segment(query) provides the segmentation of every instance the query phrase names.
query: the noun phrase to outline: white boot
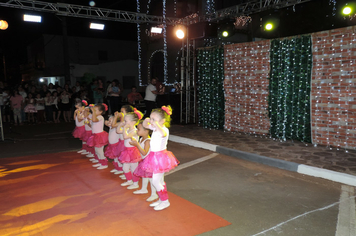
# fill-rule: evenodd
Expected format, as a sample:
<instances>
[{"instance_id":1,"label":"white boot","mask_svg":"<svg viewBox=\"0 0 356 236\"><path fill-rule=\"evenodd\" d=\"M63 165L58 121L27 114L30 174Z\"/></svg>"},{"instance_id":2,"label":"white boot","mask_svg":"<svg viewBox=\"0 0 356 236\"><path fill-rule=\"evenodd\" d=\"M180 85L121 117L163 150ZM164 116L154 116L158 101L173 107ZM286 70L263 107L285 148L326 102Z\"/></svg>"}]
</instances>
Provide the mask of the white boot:
<instances>
[{"instance_id":1,"label":"white boot","mask_svg":"<svg viewBox=\"0 0 356 236\"><path fill-rule=\"evenodd\" d=\"M170 206L170 202L168 200L164 200L166 201L163 201L158 205L154 207L154 211L155 210L157 211L162 210Z\"/></svg>"}]
</instances>

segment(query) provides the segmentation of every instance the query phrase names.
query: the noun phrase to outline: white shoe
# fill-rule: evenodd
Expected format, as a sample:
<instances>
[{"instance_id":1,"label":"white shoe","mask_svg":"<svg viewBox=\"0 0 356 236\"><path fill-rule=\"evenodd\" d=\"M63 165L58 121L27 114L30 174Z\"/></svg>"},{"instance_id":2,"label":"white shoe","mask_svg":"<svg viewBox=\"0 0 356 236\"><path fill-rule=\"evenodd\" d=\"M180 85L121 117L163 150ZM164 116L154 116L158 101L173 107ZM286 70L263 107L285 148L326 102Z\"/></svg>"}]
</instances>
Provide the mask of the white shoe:
<instances>
[{"instance_id":1,"label":"white shoe","mask_svg":"<svg viewBox=\"0 0 356 236\"><path fill-rule=\"evenodd\" d=\"M85 151L80 154L82 155L86 155L90 154L90 153L84 150Z\"/></svg>"},{"instance_id":2,"label":"white shoe","mask_svg":"<svg viewBox=\"0 0 356 236\"><path fill-rule=\"evenodd\" d=\"M108 168L108 165L103 166L104 165L99 166L97 169L99 170Z\"/></svg>"},{"instance_id":3,"label":"white shoe","mask_svg":"<svg viewBox=\"0 0 356 236\"><path fill-rule=\"evenodd\" d=\"M82 149L78 151L76 152L78 153L82 153L86 151Z\"/></svg>"},{"instance_id":4,"label":"white shoe","mask_svg":"<svg viewBox=\"0 0 356 236\"><path fill-rule=\"evenodd\" d=\"M150 196L148 199L146 199L147 202L151 202L157 199L158 199L158 195L157 194L155 195Z\"/></svg>"},{"instance_id":5,"label":"white shoe","mask_svg":"<svg viewBox=\"0 0 356 236\"><path fill-rule=\"evenodd\" d=\"M94 157L94 154L90 153L86 156L89 157Z\"/></svg>"},{"instance_id":6,"label":"white shoe","mask_svg":"<svg viewBox=\"0 0 356 236\"><path fill-rule=\"evenodd\" d=\"M121 186L128 186L133 184L132 180L129 180L129 181L122 183Z\"/></svg>"},{"instance_id":7,"label":"white shoe","mask_svg":"<svg viewBox=\"0 0 356 236\"><path fill-rule=\"evenodd\" d=\"M148 190L146 189L139 189L141 190L137 190L132 193L136 194L144 194L148 193Z\"/></svg>"},{"instance_id":8,"label":"white shoe","mask_svg":"<svg viewBox=\"0 0 356 236\"><path fill-rule=\"evenodd\" d=\"M135 189L139 188L139 185L131 184L133 185L128 186L127 189Z\"/></svg>"},{"instance_id":9,"label":"white shoe","mask_svg":"<svg viewBox=\"0 0 356 236\"><path fill-rule=\"evenodd\" d=\"M159 205L155 206L154 209L155 210L157 211L162 210L170 206L170 203L167 199L166 201L162 201Z\"/></svg>"},{"instance_id":10,"label":"white shoe","mask_svg":"<svg viewBox=\"0 0 356 236\"><path fill-rule=\"evenodd\" d=\"M127 177L123 174L119 176L121 178L125 177L125 178Z\"/></svg>"},{"instance_id":11,"label":"white shoe","mask_svg":"<svg viewBox=\"0 0 356 236\"><path fill-rule=\"evenodd\" d=\"M112 173L118 171L115 169L113 169L109 172Z\"/></svg>"},{"instance_id":12,"label":"white shoe","mask_svg":"<svg viewBox=\"0 0 356 236\"><path fill-rule=\"evenodd\" d=\"M150 204L149 206L152 207L158 206L161 202L160 198L159 200Z\"/></svg>"},{"instance_id":13,"label":"white shoe","mask_svg":"<svg viewBox=\"0 0 356 236\"><path fill-rule=\"evenodd\" d=\"M117 170L113 173L117 175L117 174L121 174L125 172Z\"/></svg>"},{"instance_id":14,"label":"white shoe","mask_svg":"<svg viewBox=\"0 0 356 236\"><path fill-rule=\"evenodd\" d=\"M92 159L89 159L89 161L93 161L97 159L94 158L90 158Z\"/></svg>"},{"instance_id":15,"label":"white shoe","mask_svg":"<svg viewBox=\"0 0 356 236\"><path fill-rule=\"evenodd\" d=\"M121 180L126 180L126 177L124 176L119 178L123 179Z\"/></svg>"},{"instance_id":16,"label":"white shoe","mask_svg":"<svg viewBox=\"0 0 356 236\"><path fill-rule=\"evenodd\" d=\"M94 167L100 167L102 165L99 163L97 164L91 165Z\"/></svg>"}]
</instances>

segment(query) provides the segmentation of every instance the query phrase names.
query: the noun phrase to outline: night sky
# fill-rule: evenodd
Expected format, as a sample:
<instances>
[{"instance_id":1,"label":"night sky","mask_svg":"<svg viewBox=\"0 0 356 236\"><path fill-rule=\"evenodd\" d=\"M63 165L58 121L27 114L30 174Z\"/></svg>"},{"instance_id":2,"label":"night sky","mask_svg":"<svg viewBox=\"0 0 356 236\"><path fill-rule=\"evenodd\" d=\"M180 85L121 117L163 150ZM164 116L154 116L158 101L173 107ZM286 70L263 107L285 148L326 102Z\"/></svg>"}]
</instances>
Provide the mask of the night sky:
<instances>
[{"instance_id":1,"label":"night sky","mask_svg":"<svg viewBox=\"0 0 356 236\"><path fill-rule=\"evenodd\" d=\"M336 10L333 10L333 1L325 0L312 0L310 2L296 5L295 8L291 7L275 10L272 9L252 16L253 20L252 24L255 37L267 38L282 37L308 33L342 27L356 24L355 19L346 19L340 15L340 11L343 5L349 1L341 0L336 0ZM26 46L37 38L42 34L62 34L61 21L61 17L49 13L37 12L31 12L23 10L3 7L0 7L0 18L9 22L9 28L4 31L0 31L0 51L5 54L8 67L16 67L20 64L26 63ZM68 36L77 36L129 40L137 40L136 24L104 21L105 25L105 31L89 30L89 19L73 18L68 18ZM136 11L136 1L132 0L119 0L115 2L107 0L96 1L96 7L114 9ZM266 34L260 27L261 24L260 19L266 20L269 17L275 17L281 19L278 29L272 33ZM22 17L23 13L42 14L42 24L23 22ZM247 2L244 0L222 0L217 2L217 9L225 8L241 2ZM152 0L150 14L157 15L162 11L162 1L158 0ZM197 9L201 8L201 1L197 0L180 0L178 5L185 9L186 3L195 4ZM89 6L89 1L83 0L66 0L62 2L73 4ZM178 9L177 13L182 15L186 14L183 9ZM141 1L142 10L148 2ZM51 2L61 2L59 1L48 1ZM235 20L230 19L231 23Z\"/></svg>"}]
</instances>

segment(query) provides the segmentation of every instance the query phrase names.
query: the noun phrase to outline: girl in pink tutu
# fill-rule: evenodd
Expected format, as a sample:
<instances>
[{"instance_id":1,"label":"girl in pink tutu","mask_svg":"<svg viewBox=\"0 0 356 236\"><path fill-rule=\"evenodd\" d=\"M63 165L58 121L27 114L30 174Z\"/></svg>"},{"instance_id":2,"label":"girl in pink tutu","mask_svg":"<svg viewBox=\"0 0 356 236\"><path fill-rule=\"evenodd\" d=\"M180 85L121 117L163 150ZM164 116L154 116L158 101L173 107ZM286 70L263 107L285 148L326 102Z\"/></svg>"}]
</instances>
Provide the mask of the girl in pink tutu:
<instances>
[{"instance_id":1,"label":"girl in pink tutu","mask_svg":"<svg viewBox=\"0 0 356 236\"><path fill-rule=\"evenodd\" d=\"M121 153L119 160L123 165L123 170L127 181L121 184L121 186L128 186L127 189L135 189L139 187L138 182L139 178L132 175L138 165L138 163L141 159L141 155L138 149L130 144L130 140L138 140L137 130L135 126L136 126L138 122L142 119L143 115L141 112L134 108L134 112L128 113L124 116L124 125L123 129L118 131L123 133L124 141L124 149ZM122 124L121 125L122 128Z\"/></svg>"},{"instance_id":2,"label":"girl in pink tutu","mask_svg":"<svg viewBox=\"0 0 356 236\"><path fill-rule=\"evenodd\" d=\"M80 138L78 139L82 140L82 149L77 152L78 153L82 153L86 152L85 149L85 147L83 139L84 133L85 135L84 117L83 113L85 109L85 105L86 107L88 105L87 101L83 100L81 101L76 103L75 105L76 109L74 113L74 118L76 126L72 134L74 138Z\"/></svg>"},{"instance_id":3,"label":"girl in pink tutu","mask_svg":"<svg viewBox=\"0 0 356 236\"><path fill-rule=\"evenodd\" d=\"M167 187L164 181L164 173L169 171L177 166L179 162L174 155L170 152L166 150L169 134L169 130L171 118L172 110L170 106L164 106L161 108L155 109L150 113L150 118L146 118L143 124L144 127L153 130L150 145L151 150L148 156L142 161L141 168L143 172L148 172L152 173L152 183L156 190L159 197L159 200L149 205L156 210L162 210L170 206L168 199Z\"/></svg>"},{"instance_id":4,"label":"girl in pink tutu","mask_svg":"<svg viewBox=\"0 0 356 236\"><path fill-rule=\"evenodd\" d=\"M155 189L152 184L152 173L150 172L146 172L142 170L142 165L143 161L141 161L136 169L133 174L138 177L142 177L142 188L133 192L135 194L144 194L148 193L147 186L149 181L151 185L151 195L146 201L150 202L155 200L159 197L158 196ZM130 144L137 147L141 154L143 160L149 153L150 151L150 140L151 140L150 136L151 130L147 129L143 126L142 121L140 121L137 127L137 134L141 137L139 142L135 141L131 141Z\"/></svg>"},{"instance_id":5,"label":"girl in pink tutu","mask_svg":"<svg viewBox=\"0 0 356 236\"><path fill-rule=\"evenodd\" d=\"M124 119L125 114L135 111L133 107L129 105L125 105L123 106L122 106L120 112L115 111L114 116L113 123L112 127L117 127L117 132L119 136L119 143L117 152L119 155L118 157L114 158L113 164L115 168L116 169L111 171L115 174L119 174L123 173L123 166L121 162L120 164L119 157L124 149L124 140L122 130ZM124 174L119 176L121 179L126 180L126 178Z\"/></svg>"},{"instance_id":6,"label":"girl in pink tutu","mask_svg":"<svg viewBox=\"0 0 356 236\"><path fill-rule=\"evenodd\" d=\"M97 156L99 160L98 159L98 164L93 165L93 167L97 167L97 169L104 169L108 167L108 160L105 158L104 153L104 146L108 144L108 133L103 130L104 126L104 117L102 116L108 109L107 105L103 103L95 106L91 108L92 114L92 122L91 126L92 130L92 136L88 139L87 143L90 147L94 147L95 149L95 153Z\"/></svg>"},{"instance_id":7,"label":"girl in pink tutu","mask_svg":"<svg viewBox=\"0 0 356 236\"><path fill-rule=\"evenodd\" d=\"M105 148L104 156L111 159L116 159L120 156L121 152L120 147L119 149L120 142L119 135L116 131L118 122L117 124L115 121L115 127L113 124L114 119L116 120L121 118L119 118L111 115L107 121L105 121L105 125L109 127L108 145ZM115 168L109 172L114 173L118 172L123 173L123 171L119 169L116 168L117 163L113 161Z\"/></svg>"},{"instance_id":8,"label":"girl in pink tutu","mask_svg":"<svg viewBox=\"0 0 356 236\"><path fill-rule=\"evenodd\" d=\"M93 158L94 156L94 148L88 146L87 143L88 140L92 134L91 123L91 116L90 109L89 107L85 107L84 112L83 110L84 122L85 132L82 137L82 139L84 147L85 152L84 152L80 154L85 155L89 158ZM94 160L96 160L95 157Z\"/></svg>"}]
</instances>

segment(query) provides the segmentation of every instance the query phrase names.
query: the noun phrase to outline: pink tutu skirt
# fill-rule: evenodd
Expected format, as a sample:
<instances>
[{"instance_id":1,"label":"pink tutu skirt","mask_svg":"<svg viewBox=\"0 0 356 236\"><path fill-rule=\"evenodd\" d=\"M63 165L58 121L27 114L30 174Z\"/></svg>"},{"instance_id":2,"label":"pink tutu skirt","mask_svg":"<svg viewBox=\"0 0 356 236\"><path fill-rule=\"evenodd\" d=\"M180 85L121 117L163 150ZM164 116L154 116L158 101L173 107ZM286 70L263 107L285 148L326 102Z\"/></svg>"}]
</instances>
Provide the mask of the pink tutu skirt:
<instances>
[{"instance_id":1,"label":"pink tutu skirt","mask_svg":"<svg viewBox=\"0 0 356 236\"><path fill-rule=\"evenodd\" d=\"M91 147L100 147L104 146L108 144L108 133L104 131L103 132L97 133L92 134L87 141L87 145Z\"/></svg>"},{"instance_id":2,"label":"pink tutu skirt","mask_svg":"<svg viewBox=\"0 0 356 236\"><path fill-rule=\"evenodd\" d=\"M120 156L122 150L119 149L120 144L120 140L119 142L112 144L109 143L105 148L104 156L108 158L112 159L116 158Z\"/></svg>"},{"instance_id":3,"label":"pink tutu skirt","mask_svg":"<svg viewBox=\"0 0 356 236\"><path fill-rule=\"evenodd\" d=\"M27 107L24 108L24 112L27 113L37 113L37 111L34 105L33 104L29 104L25 106Z\"/></svg>"},{"instance_id":4,"label":"pink tutu skirt","mask_svg":"<svg viewBox=\"0 0 356 236\"><path fill-rule=\"evenodd\" d=\"M136 147L125 147L123 151L122 150L121 154L119 158L119 161L122 163L134 163L138 162L142 159L141 155L139 151Z\"/></svg>"},{"instance_id":5,"label":"pink tutu skirt","mask_svg":"<svg viewBox=\"0 0 356 236\"><path fill-rule=\"evenodd\" d=\"M167 172L175 168L179 163L179 162L171 151L164 150L157 152L153 152L151 151L145 159L139 164L140 168L135 175L142 176L140 174L146 175L147 176L146 172L155 173L162 173Z\"/></svg>"},{"instance_id":6,"label":"pink tutu skirt","mask_svg":"<svg viewBox=\"0 0 356 236\"><path fill-rule=\"evenodd\" d=\"M152 172L148 172L142 169L143 164L144 162L144 158L139 164L138 166L133 173L135 175L139 177L146 178L152 178L152 174L153 174Z\"/></svg>"},{"instance_id":7,"label":"pink tutu skirt","mask_svg":"<svg viewBox=\"0 0 356 236\"><path fill-rule=\"evenodd\" d=\"M74 138L78 138L82 140L83 140L83 137L85 133L85 127L83 126L76 126L73 132L72 133L72 134Z\"/></svg>"},{"instance_id":8,"label":"pink tutu skirt","mask_svg":"<svg viewBox=\"0 0 356 236\"><path fill-rule=\"evenodd\" d=\"M87 141L90 137L92 135L92 131L88 130L90 131L85 130L85 132L82 137L82 141L87 142Z\"/></svg>"}]
</instances>

